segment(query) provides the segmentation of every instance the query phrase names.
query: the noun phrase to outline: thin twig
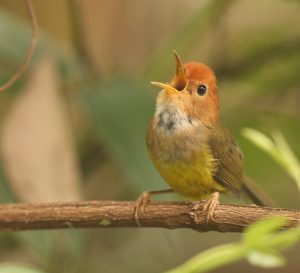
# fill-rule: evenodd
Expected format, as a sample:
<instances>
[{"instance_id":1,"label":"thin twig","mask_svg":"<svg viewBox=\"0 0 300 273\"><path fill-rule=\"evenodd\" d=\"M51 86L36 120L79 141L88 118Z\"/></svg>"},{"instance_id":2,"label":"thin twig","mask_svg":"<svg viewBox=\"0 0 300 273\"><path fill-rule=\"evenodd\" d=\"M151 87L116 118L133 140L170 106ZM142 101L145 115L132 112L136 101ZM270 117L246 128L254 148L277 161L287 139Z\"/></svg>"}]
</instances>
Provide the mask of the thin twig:
<instances>
[{"instance_id":1,"label":"thin twig","mask_svg":"<svg viewBox=\"0 0 300 273\"><path fill-rule=\"evenodd\" d=\"M28 203L0 205L0 231L11 230L61 229L70 228L88 228L119 227L137 227L133 214L134 202L118 201L84 201L86 202L63 203L54 203L34 204ZM288 218L286 228L294 227L300 223L300 211L287 209L275 208L268 208L255 206L219 205L214 212L214 221L208 224L206 218L202 211L204 202L151 202L146 208L144 213L140 213L139 218L142 227L165 228L171 229L182 228L193 229L198 231L241 232L245 227L258 220L273 216L280 216Z\"/></svg>"},{"instance_id":2,"label":"thin twig","mask_svg":"<svg viewBox=\"0 0 300 273\"><path fill-rule=\"evenodd\" d=\"M6 83L1 86L0 87L0 92L4 91L10 87L23 75L27 68L31 60L36 44L38 36L38 27L36 18L33 5L31 0L25 0L26 5L28 12L32 28L32 36L31 43L25 58L23 62L19 68L15 73Z\"/></svg>"}]
</instances>

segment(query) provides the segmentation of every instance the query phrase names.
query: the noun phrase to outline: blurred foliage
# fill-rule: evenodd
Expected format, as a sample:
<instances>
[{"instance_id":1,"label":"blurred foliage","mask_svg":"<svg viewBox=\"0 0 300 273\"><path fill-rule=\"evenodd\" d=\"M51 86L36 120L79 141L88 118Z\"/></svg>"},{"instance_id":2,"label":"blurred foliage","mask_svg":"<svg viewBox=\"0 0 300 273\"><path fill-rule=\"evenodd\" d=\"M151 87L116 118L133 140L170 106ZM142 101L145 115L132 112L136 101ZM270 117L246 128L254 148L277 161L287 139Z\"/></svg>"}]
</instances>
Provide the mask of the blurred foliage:
<instances>
[{"instance_id":1,"label":"blurred foliage","mask_svg":"<svg viewBox=\"0 0 300 273\"><path fill-rule=\"evenodd\" d=\"M5 182L5 175L3 174L3 170L0 169L0 184L1 188L0 195L0 203L8 203L12 201L15 201L15 198L12 191L10 189L8 184L6 183Z\"/></svg>"},{"instance_id":2,"label":"blurred foliage","mask_svg":"<svg viewBox=\"0 0 300 273\"><path fill-rule=\"evenodd\" d=\"M241 242L218 246L199 254L183 264L179 267L165 272L168 273L196 273L209 272L215 269L239 260L246 257L251 264L265 268L270 268L284 265L284 261L278 251L294 244L300 239L300 227L294 229L278 232L277 230L284 225L286 220L281 218L270 218L253 224L247 228L244 234L243 234Z\"/></svg>"},{"instance_id":3,"label":"blurred foliage","mask_svg":"<svg viewBox=\"0 0 300 273\"><path fill-rule=\"evenodd\" d=\"M251 127L265 133L279 129L288 140L289 145L299 159L300 151L299 141L300 59L299 1L268 0L263 2L244 0L220 1L216 0L202 1L160 0L146 1L70 1L34 1L40 28L40 39L31 67L35 67L39 60L46 55L54 59L59 79L58 88L68 114L80 167L78 171L82 176L82 196L87 199L135 199L142 190L165 188L165 184L149 161L144 142L144 134L147 123L154 111L156 90L149 85L150 80L168 81L175 68L170 50L176 49L184 61L199 60L209 64L215 71L219 80L218 86L220 91L222 119L231 132L236 136L245 156L245 170L283 207L299 207L299 197L291 180L264 152L253 148L252 144L239 135L240 127ZM282 262L281 256L271 251L262 251L258 246L267 238L266 246L287 233L274 233L270 230L251 242L259 245L247 245L246 232L241 243L226 245L238 237L234 234L196 234L191 231L126 230L72 231L50 231L0 234L0 260L33 265L47 273L78 272L162 272L183 262L193 255L216 245L226 244L201 254L199 262L208 261L215 255L226 252L229 258L219 260L221 264L237 259L236 251L245 245L256 252L239 253L253 262L267 265ZM30 40L30 30L22 0L1 0L0 5L9 8L0 12L0 58L1 66L0 81L4 82L22 61ZM24 91L28 76L0 96L1 123L10 116L11 110ZM12 191L11 182L6 176L7 169L4 160L0 177L0 202L18 202L16 194ZM298 272L299 246L287 254L289 260L285 269L289 272ZM239 262L228 266L224 269L216 269L216 272L252 272L248 265ZM30 270L18 266L13 272ZM33 69L26 74L31 77ZM273 148L279 151L272 140ZM40 141L33 134L34 141ZM281 272L274 268L271 272Z\"/></svg>"},{"instance_id":4,"label":"blurred foliage","mask_svg":"<svg viewBox=\"0 0 300 273\"><path fill-rule=\"evenodd\" d=\"M248 227L243 235L242 241L237 244L229 244L216 247L199 254L179 267L168 271L165 273L193 273L208 272L246 257L251 264L265 268L279 267L284 265L285 261L278 251L279 250L296 243L300 240L300 226L294 229L279 232L272 234L275 231L284 226L287 219L279 218L272 218L257 222ZM300 193L300 165L296 157L286 141L280 132L276 131L272 134L274 141L262 133L253 129L248 128L244 128L242 132L244 136L270 155L275 161L283 167L283 168L297 184Z\"/></svg>"},{"instance_id":5,"label":"blurred foliage","mask_svg":"<svg viewBox=\"0 0 300 273\"><path fill-rule=\"evenodd\" d=\"M300 165L298 160L285 139L280 132L276 131L272 134L274 141L262 133L253 129L245 128L243 131L243 135L250 140L259 147L270 155L277 163L283 167L283 168L295 182L297 184L299 191L300 195Z\"/></svg>"},{"instance_id":6,"label":"blurred foliage","mask_svg":"<svg viewBox=\"0 0 300 273\"><path fill-rule=\"evenodd\" d=\"M19 265L9 264L3 263L5 264L0 264L0 273L42 273L44 272L39 270L31 267L23 266Z\"/></svg>"},{"instance_id":7,"label":"blurred foliage","mask_svg":"<svg viewBox=\"0 0 300 273\"><path fill-rule=\"evenodd\" d=\"M168 63L164 61L164 56L170 55L170 48L174 47L181 55L188 51L192 50L195 45L198 45L197 41L199 37L203 36L207 33L213 28L214 24L220 20L220 16L228 9L235 0L226 1L210 0L204 7L201 5L194 10L192 16L191 14L184 23L169 40L163 48L159 48L158 52L151 57L146 65L146 74L152 76L160 76L165 74L165 72L168 68Z\"/></svg>"},{"instance_id":8,"label":"blurred foliage","mask_svg":"<svg viewBox=\"0 0 300 273\"><path fill-rule=\"evenodd\" d=\"M153 112L154 104L154 96L150 94L149 88L143 84L124 79L116 79L112 81L94 86L84 87L80 100L84 102L86 107L86 111L91 115L91 121L94 125L99 137L103 139L107 146L118 160L128 178L128 182L130 187L135 190L135 196L148 187L158 188L162 184L162 180L149 163L145 142L145 129L150 118Z\"/></svg>"}]
</instances>

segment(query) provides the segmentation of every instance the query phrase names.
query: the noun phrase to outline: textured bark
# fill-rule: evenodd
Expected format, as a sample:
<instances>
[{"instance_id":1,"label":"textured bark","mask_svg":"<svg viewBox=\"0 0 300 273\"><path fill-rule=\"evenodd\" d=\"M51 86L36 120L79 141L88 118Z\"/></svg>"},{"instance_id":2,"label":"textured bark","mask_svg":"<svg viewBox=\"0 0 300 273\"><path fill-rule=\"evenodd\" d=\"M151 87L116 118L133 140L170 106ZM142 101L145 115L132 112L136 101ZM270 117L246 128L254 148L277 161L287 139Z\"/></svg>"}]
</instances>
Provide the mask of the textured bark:
<instances>
[{"instance_id":1,"label":"textured bark","mask_svg":"<svg viewBox=\"0 0 300 273\"><path fill-rule=\"evenodd\" d=\"M0 205L0 231L12 230L14 231L21 230L54 229L75 228L88 228L137 227L133 214L134 202L120 201L84 201L86 202L63 203L37 203L35 204L27 203ZM300 211L280 208L269 208L254 206L220 205L216 208L213 222L207 223L205 215L202 212L204 202L151 202L146 208L144 214L140 213L139 217L142 227L150 227L174 229L179 228L187 228L199 231L240 232L250 224L260 219L273 216L280 216L285 217L289 220L286 228L294 227L300 223Z\"/></svg>"}]
</instances>

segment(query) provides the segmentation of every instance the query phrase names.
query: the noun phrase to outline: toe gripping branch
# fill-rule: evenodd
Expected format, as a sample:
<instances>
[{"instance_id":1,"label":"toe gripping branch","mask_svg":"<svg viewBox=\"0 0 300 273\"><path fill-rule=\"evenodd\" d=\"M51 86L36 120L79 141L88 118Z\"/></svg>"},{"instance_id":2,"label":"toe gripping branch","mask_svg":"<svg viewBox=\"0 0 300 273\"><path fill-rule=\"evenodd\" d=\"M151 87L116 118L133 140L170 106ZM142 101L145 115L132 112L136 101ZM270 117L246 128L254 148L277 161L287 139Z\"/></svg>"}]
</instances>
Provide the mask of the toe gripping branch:
<instances>
[{"instance_id":1,"label":"toe gripping branch","mask_svg":"<svg viewBox=\"0 0 300 273\"><path fill-rule=\"evenodd\" d=\"M208 225L214 221L214 213L216 208L219 204L219 194L218 192L214 192L209 200L208 199L204 206L203 207L203 202L199 202L193 207L194 215L194 220L196 224L201 222L199 217L205 217L207 225ZM150 203L151 199L151 195L155 195L160 194L173 192L172 188L167 190L149 191L144 191L138 198L135 203L133 212L135 221L137 226L140 227L142 226L139 217L144 214L146 208L149 203Z\"/></svg>"},{"instance_id":2,"label":"toe gripping branch","mask_svg":"<svg viewBox=\"0 0 300 273\"><path fill-rule=\"evenodd\" d=\"M200 220L204 218L206 219L207 226L212 223L214 222L214 213L216 208L219 204L219 194L220 193L216 192L212 194L211 198L207 200L205 204L203 206L203 202L200 201L196 203L192 209L193 210L193 214L192 217L195 223L195 224L199 224L203 221Z\"/></svg>"},{"instance_id":3,"label":"toe gripping branch","mask_svg":"<svg viewBox=\"0 0 300 273\"><path fill-rule=\"evenodd\" d=\"M150 201L151 195L155 195L167 193L171 193L174 191L171 189L164 189L166 190L147 191L142 192L142 193L138 198L135 203L134 208L134 218L137 226L140 227L142 226L139 219L139 213L144 214L146 208Z\"/></svg>"}]
</instances>

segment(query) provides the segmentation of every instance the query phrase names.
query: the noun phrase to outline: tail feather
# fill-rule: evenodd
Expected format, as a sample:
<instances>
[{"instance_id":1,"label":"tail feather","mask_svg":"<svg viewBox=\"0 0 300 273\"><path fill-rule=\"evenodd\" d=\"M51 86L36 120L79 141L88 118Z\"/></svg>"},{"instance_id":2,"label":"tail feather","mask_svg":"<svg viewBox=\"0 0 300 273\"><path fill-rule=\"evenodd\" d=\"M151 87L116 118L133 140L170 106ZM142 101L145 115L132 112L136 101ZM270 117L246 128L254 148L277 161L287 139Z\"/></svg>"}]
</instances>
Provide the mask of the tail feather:
<instances>
[{"instance_id":1,"label":"tail feather","mask_svg":"<svg viewBox=\"0 0 300 273\"><path fill-rule=\"evenodd\" d=\"M274 207L276 206L275 203L270 196L269 196L256 185L250 178L246 177L244 177L243 182L243 190L254 203L260 206L270 207Z\"/></svg>"}]
</instances>

